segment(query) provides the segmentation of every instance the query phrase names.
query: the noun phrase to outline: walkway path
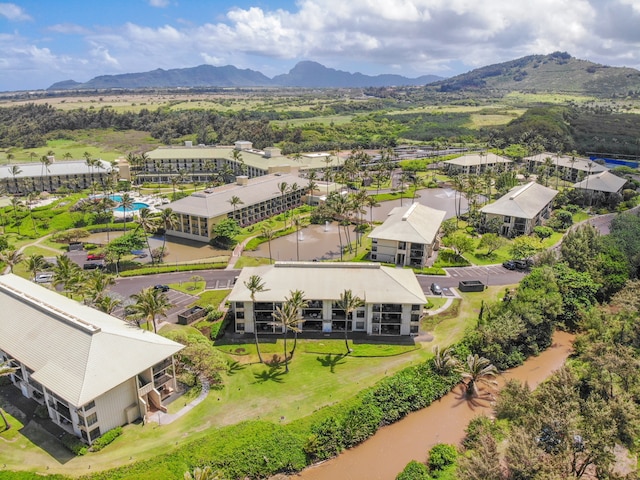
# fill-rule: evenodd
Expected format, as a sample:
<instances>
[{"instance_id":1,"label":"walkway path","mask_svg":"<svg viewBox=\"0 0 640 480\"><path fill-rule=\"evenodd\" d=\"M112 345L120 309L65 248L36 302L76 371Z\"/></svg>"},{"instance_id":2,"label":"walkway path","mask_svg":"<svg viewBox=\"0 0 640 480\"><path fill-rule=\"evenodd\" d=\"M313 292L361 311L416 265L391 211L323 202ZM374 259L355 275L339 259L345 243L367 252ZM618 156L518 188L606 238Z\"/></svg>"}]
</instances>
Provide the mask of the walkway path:
<instances>
[{"instance_id":1,"label":"walkway path","mask_svg":"<svg viewBox=\"0 0 640 480\"><path fill-rule=\"evenodd\" d=\"M160 425L165 424L169 424L191 411L196 406L202 402L207 396L210 390L210 385L208 381L202 378L201 377L202 390L199 396L187 404L180 410L176 413L166 413L158 411L148 416L148 420L158 423ZM179 401L181 397L179 397L173 401Z\"/></svg>"}]
</instances>

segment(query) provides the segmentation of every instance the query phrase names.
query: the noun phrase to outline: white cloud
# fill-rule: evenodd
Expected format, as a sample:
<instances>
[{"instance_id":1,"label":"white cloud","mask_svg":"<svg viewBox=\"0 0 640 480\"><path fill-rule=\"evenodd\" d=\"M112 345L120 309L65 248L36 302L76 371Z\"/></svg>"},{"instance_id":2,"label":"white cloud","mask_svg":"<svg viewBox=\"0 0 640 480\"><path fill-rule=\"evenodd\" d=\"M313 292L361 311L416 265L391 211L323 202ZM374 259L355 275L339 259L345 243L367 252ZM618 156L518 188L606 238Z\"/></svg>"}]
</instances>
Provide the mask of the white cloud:
<instances>
[{"instance_id":1,"label":"white cloud","mask_svg":"<svg viewBox=\"0 0 640 480\"><path fill-rule=\"evenodd\" d=\"M168 6L169 6L170 2L169 0L149 0L149 5L153 7L160 8L164 8Z\"/></svg>"},{"instance_id":2,"label":"white cloud","mask_svg":"<svg viewBox=\"0 0 640 480\"><path fill-rule=\"evenodd\" d=\"M85 35L90 33L90 30L80 25L68 23L61 24L57 24L49 26L47 30L51 32L63 34L68 34Z\"/></svg>"},{"instance_id":3,"label":"white cloud","mask_svg":"<svg viewBox=\"0 0 640 480\"><path fill-rule=\"evenodd\" d=\"M3 16L12 21L26 21L32 19L21 7L12 3L0 3L0 16Z\"/></svg>"}]
</instances>

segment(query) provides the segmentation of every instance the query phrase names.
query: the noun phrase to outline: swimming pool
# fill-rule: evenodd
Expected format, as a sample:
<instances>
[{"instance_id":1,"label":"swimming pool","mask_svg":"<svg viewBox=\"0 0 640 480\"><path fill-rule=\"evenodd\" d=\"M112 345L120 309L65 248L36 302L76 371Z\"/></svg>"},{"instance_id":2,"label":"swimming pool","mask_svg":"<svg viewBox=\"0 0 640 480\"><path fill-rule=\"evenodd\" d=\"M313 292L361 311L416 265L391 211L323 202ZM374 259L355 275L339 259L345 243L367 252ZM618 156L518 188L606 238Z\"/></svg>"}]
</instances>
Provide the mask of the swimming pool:
<instances>
[{"instance_id":1,"label":"swimming pool","mask_svg":"<svg viewBox=\"0 0 640 480\"><path fill-rule=\"evenodd\" d=\"M149 205L143 202L133 202L132 206L131 207L126 209L127 212L137 211L143 208L147 208L150 206ZM124 209L121 205L113 209L114 211L124 213Z\"/></svg>"}]
</instances>

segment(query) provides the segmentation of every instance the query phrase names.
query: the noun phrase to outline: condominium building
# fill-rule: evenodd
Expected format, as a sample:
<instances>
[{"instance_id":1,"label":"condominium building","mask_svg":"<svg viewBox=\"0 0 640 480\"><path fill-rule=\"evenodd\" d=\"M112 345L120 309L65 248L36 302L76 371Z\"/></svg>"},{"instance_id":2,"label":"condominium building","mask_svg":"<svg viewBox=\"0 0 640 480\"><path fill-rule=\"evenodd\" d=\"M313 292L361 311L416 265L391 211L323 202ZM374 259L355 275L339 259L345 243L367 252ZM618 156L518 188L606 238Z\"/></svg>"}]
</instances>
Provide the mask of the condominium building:
<instances>
[{"instance_id":1,"label":"condominium building","mask_svg":"<svg viewBox=\"0 0 640 480\"><path fill-rule=\"evenodd\" d=\"M504 171L511 168L512 160L495 154L490 152L480 153L466 154L459 157L443 162L449 175L461 174L466 175L479 175L490 169L494 171Z\"/></svg>"},{"instance_id":2,"label":"condominium building","mask_svg":"<svg viewBox=\"0 0 640 480\"><path fill-rule=\"evenodd\" d=\"M416 267L423 267L433 252L440 226L446 215L445 211L437 210L414 202L413 205L393 208L382 225L378 226L369 234L372 244L370 257L371 261L394 263L398 265Z\"/></svg>"},{"instance_id":3,"label":"condominium building","mask_svg":"<svg viewBox=\"0 0 640 480\"><path fill-rule=\"evenodd\" d=\"M0 276L0 309L8 314L0 316L0 362L7 362L17 370L8 377L24 396L46 407L50 419L59 426L90 444L102 434L111 429L132 422L157 410L167 411L163 403L176 388L175 371L173 357L183 346L153 333L133 326L121 320L79 303L56 292L12 274Z\"/></svg>"},{"instance_id":4,"label":"condominium building","mask_svg":"<svg viewBox=\"0 0 640 480\"><path fill-rule=\"evenodd\" d=\"M295 290L301 290L308 306L300 310L301 320L298 326L302 332L318 332L331 333L348 331L365 333L369 335L409 335L418 333L423 308L427 301L413 270L386 267L376 263L275 262L275 264L256 267L244 267L229 297L233 311L236 333L253 333L256 329L259 334L282 333L282 329L274 324L273 314L291 294ZM348 319L345 311L339 305L340 296L347 289L363 301L362 306L350 313ZM260 277L265 288L253 296L245 284L253 274Z\"/></svg>"},{"instance_id":5,"label":"condominium building","mask_svg":"<svg viewBox=\"0 0 640 480\"><path fill-rule=\"evenodd\" d=\"M494 202L485 206L480 209L484 223L497 219L499 226L499 234L510 237L530 234L536 226L542 225L543 221L549 217L551 213L553 200L558 193L557 191L534 182L515 187Z\"/></svg>"},{"instance_id":6,"label":"condominium building","mask_svg":"<svg viewBox=\"0 0 640 480\"><path fill-rule=\"evenodd\" d=\"M176 227L167 231L168 235L206 242L212 239L212 227L225 218L235 219L240 226L246 226L294 208L302 204L302 198L307 190L308 181L294 172L288 173L276 173L249 179L245 176L238 176L236 183L201 190L181 199L163 206L163 208L171 208L178 218Z\"/></svg>"},{"instance_id":7,"label":"condominium building","mask_svg":"<svg viewBox=\"0 0 640 480\"><path fill-rule=\"evenodd\" d=\"M255 149L249 141L239 141L231 146L219 146L197 145L187 142L182 146L161 147L146 153L137 168L135 182L171 183L173 178L181 182L226 183L236 176L242 175L252 178L289 169L310 170L332 167L337 167L343 163L342 159L328 153L312 153L289 156L283 155L278 147L268 147L264 149Z\"/></svg>"},{"instance_id":8,"label":"condominium building","mask_svg":"<svg viewBox=\"0 0 640 480\"><path fill-rule=\"evenodd\" d=\"M600 173L610 169L605 166L588 159L574 156L560 155L552 153L543 153L533 156L527 157L523 160L528 164L528 170L533 173L539 172L543 172L548 176L558 175L562 179L574 183L584 178L588 175Z\"/></svg>"},{"instance_id":9,"label":"condominium building","mask_svg":"<svg viewBox=\"0 0 640 480\"><path fill-rule=\"evenodd\" d=\"M117 180L117 168L113 167L109 161L97 160L94 165L90 166L84 161L56 161L54 157L49 157L51 163L45 164L37 162L5 165L0 168L0 183L10 195L25 195L32 192L55 192L62 188L72 190L89 189L95 182L102 188L110 178Z\"/></svg>"}]
</instances>

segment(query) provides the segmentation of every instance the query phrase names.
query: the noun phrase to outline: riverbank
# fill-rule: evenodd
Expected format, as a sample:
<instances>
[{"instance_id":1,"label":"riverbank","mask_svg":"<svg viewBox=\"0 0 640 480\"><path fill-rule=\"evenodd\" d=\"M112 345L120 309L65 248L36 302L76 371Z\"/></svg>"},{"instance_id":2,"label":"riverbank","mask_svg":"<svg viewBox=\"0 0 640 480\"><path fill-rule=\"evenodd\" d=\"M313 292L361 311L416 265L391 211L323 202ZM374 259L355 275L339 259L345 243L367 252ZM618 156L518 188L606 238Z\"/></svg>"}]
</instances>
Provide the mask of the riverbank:
<instances>
[{"instance_id":1,"label":"riverbank","mask_svg":"<svg viewBox=\"0 0 640 480\"><path fill-rule=\"evenodd\" d=\"M338 478L345 480L393 480L409 461L414 460L425 462L428 449L439 443L460 444L465 434L465 430L470 420L479 415L491 415L493 397L487 394L473 401L467 401L462 385L458 385L454 390L428 407L410 414L400 421L379 430L375 435L359 445L326 462L309 467L297 475L289 477L290 480L328 480ZM516 379L529 384L530 388L534 388L562 366L572 351L572 343L575 337L565 332L555 332L552 346L536 357L531 358L522 365L503 373L498 380L500 388L510 379Z\"/></svg>"}]
</instances>

